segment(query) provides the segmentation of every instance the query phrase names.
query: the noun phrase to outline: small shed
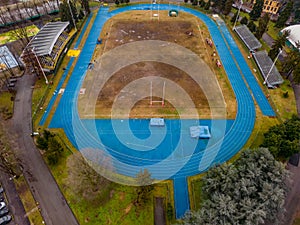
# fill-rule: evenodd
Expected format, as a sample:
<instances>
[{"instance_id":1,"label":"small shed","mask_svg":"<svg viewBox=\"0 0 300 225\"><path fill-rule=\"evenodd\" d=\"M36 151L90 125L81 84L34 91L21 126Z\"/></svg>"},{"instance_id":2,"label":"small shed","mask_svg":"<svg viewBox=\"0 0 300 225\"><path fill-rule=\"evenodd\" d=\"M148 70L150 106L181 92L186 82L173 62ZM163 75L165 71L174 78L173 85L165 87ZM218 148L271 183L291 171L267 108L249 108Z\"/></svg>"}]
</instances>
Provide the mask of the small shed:
<instances>
[{"instance_id":1,"label":"small shed","mask_svg":"<svg viewBox=\"0 0 300 225\"><path fill-rule=\"evenodd\" d=\"M190 127L190 134L192 138L208 139L211 138L211 133L210 135L209 127L207 126L194 126Z\"/></svg>"},{"instance_id":2,"label":"small shed","mask_svg":"<svg viewBox=\"0 0 300 225\"><path fill-rule=\"evenodd\" d=\"M165 123L163 118L151 118L150 121L150 126L161 126L159 127L164 126L165 126Z\"/></svg>"}]
</instances>

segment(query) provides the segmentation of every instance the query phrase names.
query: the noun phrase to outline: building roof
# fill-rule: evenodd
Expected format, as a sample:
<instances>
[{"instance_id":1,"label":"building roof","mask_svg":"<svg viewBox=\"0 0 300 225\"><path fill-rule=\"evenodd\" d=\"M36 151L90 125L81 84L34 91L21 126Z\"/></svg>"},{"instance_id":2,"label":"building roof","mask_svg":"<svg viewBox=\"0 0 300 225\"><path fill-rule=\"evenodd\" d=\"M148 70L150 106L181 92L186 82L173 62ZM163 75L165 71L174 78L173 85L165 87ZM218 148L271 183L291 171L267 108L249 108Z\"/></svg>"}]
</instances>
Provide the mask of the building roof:
<instances>
[{"instance_id":1,"label":"building roof","mask_svg":"<svg viewBox=\"0 0 300 225\"><path fill-rule=\"evenodd\" d=\"M297 47L297 44L300 44L300 26L299 24L297 25L292 25L285 28L281 30L281 34L282 33L286 30L290 30L290 34L287 38L288 40L295 48L300 49L298 45Z\"/></svg>"},{"instance_id":2,"label":"building roof","mask_svg":"<svg viewBox=\"0 0 300 225\"><path fill-rule=\"evenodd\" d=\"M253 56L261 72L264 79L265 80L268 75L266 82L269 88L283 83L283 79L275 66L272 68L273 62L264 49L264 51L260 51L253 54Z\"/></svg>"},{"instance_id":3,"label":"building roof","mask_svg":"<svg viewBox=\"0 0 300 225\"><path fill-rule=\"evenodd\" d=\"M55 43L60 35L65 29L69 24L69 22L51 22L49 23L48 23L38 32L36 36L32 38L27 47L32 48L34 48L34 52L35 52L37 56L41 56L50 54L52 50Z\"/></svg>"},{"instance_id":4,"label":"building roof","mask_svg":"<svg viewBox=\"0 0 300 225\"><path fill-rule=\"evenodd\" d=\"M6 70L7 66L8 68L12 68L18 66L18 64L15 58L7 47L8 46L0 46L0 71L5 70Z\"/></svg>"},{"instance_id":5,"label":"building roof","mask_svg":"<svg viewBox=\"0 0 300 225\"><path fill-rule=\"evenodd\" d=\"M248 48L250 50L254 50L259 49L262 45L259 41L248 28L246 25L239 25L241 26L236 26L235 29L236 32Z\"/></svg>"}]
</instances>

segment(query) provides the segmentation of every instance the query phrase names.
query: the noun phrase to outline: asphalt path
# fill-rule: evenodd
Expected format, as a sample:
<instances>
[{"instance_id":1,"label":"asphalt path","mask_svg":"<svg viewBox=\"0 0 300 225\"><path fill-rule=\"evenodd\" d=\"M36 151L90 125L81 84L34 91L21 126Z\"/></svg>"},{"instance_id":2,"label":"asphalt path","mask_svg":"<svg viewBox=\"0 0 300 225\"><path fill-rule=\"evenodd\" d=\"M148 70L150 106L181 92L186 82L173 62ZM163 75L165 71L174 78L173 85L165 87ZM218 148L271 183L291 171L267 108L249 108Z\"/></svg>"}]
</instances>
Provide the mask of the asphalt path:
<instances>
[{"instance_id":1,"label":"asphalt path","mask_svg":"<svg viewBox=\"0 0 300 225\"><path fill-rule=\"evenodd\" d=\"M39 204L44 221L48 225L77 225L79 224L70 208L60 190L56 182L44 161L39 151L36 147L30 134L32 133L31 107L32 87L35 81L35 77L30 75L24 75L17 83L17 91L14 108L14 114L11 122L13 134L16 135L18 143L20 147L18 150L17 154L22 163L24 175L30 187L32 193L35 199Z\"/></svg>"}]
</instances>

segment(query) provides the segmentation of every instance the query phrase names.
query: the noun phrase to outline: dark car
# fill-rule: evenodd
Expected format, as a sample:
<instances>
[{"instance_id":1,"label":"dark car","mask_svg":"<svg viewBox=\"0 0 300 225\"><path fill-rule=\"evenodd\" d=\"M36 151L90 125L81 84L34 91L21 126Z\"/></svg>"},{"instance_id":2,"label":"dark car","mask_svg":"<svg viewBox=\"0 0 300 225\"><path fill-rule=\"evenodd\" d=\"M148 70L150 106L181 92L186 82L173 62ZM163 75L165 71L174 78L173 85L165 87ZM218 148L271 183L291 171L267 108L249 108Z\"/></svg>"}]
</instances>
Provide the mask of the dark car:
<instances>
[{"instance_id":1,"label":"dark car","mask_svg":"<svg viewBox=\"0 0 300 225\"><path fill-rule=\"evenodd\" d=\"M0 193L1 195L4 191L3 187L0 186Z\"/></svg>"},{"instance_id":2,"label":"dark car","mask_svg":"<svg viewBox=\"0 0 300 225\"><path fill-rule=\"evenodd\" d=\"M0 225L2 225L6 224L11 221L12 217L9 215L7 215L0 218Z\"/></svg>"},{"instance_id":3,"label":"dark car","mask_svg":"<svg viewBox=\"0 0 300 225\"><path fill-rule=\"evenodd\" d=\"M8 214L9 213L9 209L6 207L1 210L0 211L0 217L2 217Z\"/></svg>"}]
</instances>

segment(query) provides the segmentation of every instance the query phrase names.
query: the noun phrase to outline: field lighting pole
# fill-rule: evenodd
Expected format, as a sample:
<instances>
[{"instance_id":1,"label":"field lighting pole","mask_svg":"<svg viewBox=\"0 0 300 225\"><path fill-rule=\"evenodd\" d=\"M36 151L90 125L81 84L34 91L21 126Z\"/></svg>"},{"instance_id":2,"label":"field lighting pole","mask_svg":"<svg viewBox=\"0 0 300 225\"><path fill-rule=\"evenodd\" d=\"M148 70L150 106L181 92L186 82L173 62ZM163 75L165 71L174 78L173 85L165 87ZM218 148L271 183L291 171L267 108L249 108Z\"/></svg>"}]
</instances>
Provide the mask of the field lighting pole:
<instances>
[{"instance_id":1,"label":"field lighting pole","mask_svg":"<svg viewBox=\"0 0 300 225\"><path fill-rule=\"evenodd\" d=\"M265 85L267 82L267 80L272 70L275 65L276 61L277 61L279 56L282 52L282 49L279 48L279 52L276 57L267 75L263 83Z\"/></svg>"},{"instance_id":2,"label":"field lighting pole","mask_svg":"<svg viewBox=\"0 0 300 225\"><path fill-rule=\"evenodd\" d=\"M70 0L67 0L68 8L69 6L69 11L70 11L73 23L74 24L75 32L77 31L76 25L72 11L70 4Z\"/></svg>"},{"instance_id":3,"label":"field lighting pole","mask_svg":"<svg viewBox=\"0 0 300 225\"><path fill-rule=\"evenodd\" d=\"M233 30L235 29L236 24L239 17L240 12L243 2L244 1L240 0L240 4L238 9L238 13L234 23Z\"/></svg>"}]
</instances>

